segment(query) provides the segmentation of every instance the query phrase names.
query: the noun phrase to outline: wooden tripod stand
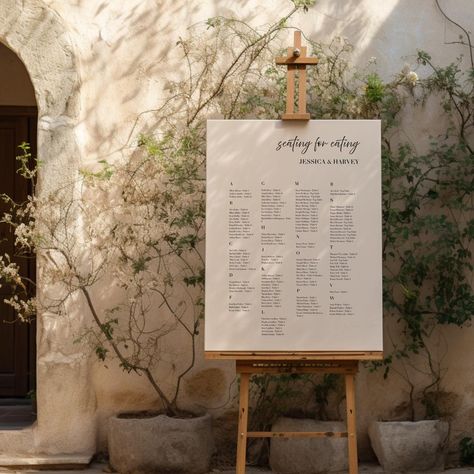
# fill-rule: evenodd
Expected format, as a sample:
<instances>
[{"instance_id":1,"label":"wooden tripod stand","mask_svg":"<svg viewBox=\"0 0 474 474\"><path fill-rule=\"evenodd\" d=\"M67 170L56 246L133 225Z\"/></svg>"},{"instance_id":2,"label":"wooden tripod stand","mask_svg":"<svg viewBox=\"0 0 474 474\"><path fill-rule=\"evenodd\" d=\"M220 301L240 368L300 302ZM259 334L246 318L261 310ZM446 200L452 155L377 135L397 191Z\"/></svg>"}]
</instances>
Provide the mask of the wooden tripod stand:
<instances>
[{"instance_id":1,"label":"wooden tripod stand","mask_svg":"<svg viewBox=\"0 0 474 474\"><path fill-rule=\"evenodd\" d=\"M285 344L283 339L278 342L280 350L266 350L257 349L258 343L249 344L254 350L229 349L233 346L231 334L227 334L224 346L228 349L206 351L206 358L211 359L236 360L237 371L240 375L240 394L236 474L245 474L247 438L348 438L349 474L358 474L355 397L355 378L360 360L381 360L382 351L365 351L349 350L353 345L349 344L347 350L338 347L346 345L342 340L328 346L335 346L340 350L318 350L316 342L310 340L304 345L315 346L313 350L284 350ZM248 431L249 401L249 387L252 374L284 374L282 373L309 374L325 374L332 373L344 375L346 392L347 420L347 430L339 432L278 432ZM276 64L287 66L287 91L286 112L282 117L283 121L291 120L308 121L311 115L306 110L306 66L317 64L317 58L306 57L306 47L301 46L301 32L297 31L295 35L294 46L289 48L287 57L276 58ZM281 128L287 129L296 143L295 129L303 134L305 128L314 129L305 125L297 126L293 123ZM225 324L232 324L233 319L239 318L239 324L242 323L244 315L236 315L237 309ZM253 318L252 314L247 310L242 310L246 318ZM288 347L303 346L299 340L300 344L288 343ZM339 335L335 332L331 332L333 338L337 339ZM216 339L220 337L219 331L213 334ZM219 307L225 311L227 308L219 303ZM246 337L246 333L240 332L240 337ZM256 271L252 267L245 270ZM214 346L222 347L220 342ZM220 327L224 328L222 320ZM273 293L267 292L267 296Z\"/></svg>"},{"instance_id":2,"label":"wooden tripod stand","mask_svg":"<svg viewBox=\"0 0 474 474\"><path fill-rule=\"evenodd\" d=\"M273 361L237 360L237 371L240 375L240 392L236 474L246 474L246 447L248 438L317 438L328 437L337 438L348 437L348 444L349 474L358 474L355 399L355 376L358 370L358 361L354 360L328 361L315 361L307 360L297 361L279 360ZM347 420L347 431L343 432L248 432L249 392L249 382L252 374L284 374L283 373L319 374L336 373L345 375Z\"/></svg>"}]
</instances>

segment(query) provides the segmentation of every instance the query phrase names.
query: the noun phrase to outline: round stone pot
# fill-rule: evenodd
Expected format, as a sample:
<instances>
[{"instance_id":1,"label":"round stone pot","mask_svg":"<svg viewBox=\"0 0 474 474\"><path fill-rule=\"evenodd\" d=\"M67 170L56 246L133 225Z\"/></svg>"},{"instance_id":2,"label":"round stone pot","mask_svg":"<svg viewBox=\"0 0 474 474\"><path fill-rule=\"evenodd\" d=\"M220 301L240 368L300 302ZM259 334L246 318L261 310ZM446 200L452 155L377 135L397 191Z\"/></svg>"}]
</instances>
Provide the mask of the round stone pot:
<instances>
[{"instance_id":1,"label":"round stone pot","mask_svg":"<svg viewBox=\"0 0 474 474\"><path fill-rule=\"evenodd\" d=\"M369 427L369 435L372 447L380 464L386 472L427 471L433 470L440 471L444 470L445 461L448 445L449 425L446 421L434 420L427 420L415 422L404 421L400 422L373 422Z\"/></svg>"},{"instance_id":2,"label":"round stone pot","mask_svg":"<svg viewBox=\"0 0 474 474\"><path fill-rule=\"evenodd\" d=\"M211 420L209 415L193 418L172 418L165 415L160 415L149 418L128 418L113 417L109 419L108 436L108 442L110 461L111 466L118 472L122 474L149 474L158 472L164 474L204 474L209 472L210 460L214 450Z\"/></svg>"},{"instance_id":3,"label":"round stone pot","mask_svg":"<svg viewBox=\"0 0 474 474\"><path fill-rule=\"evenodd\" d=\"M331 438L303 438L299 439L289 438L272 438L271 442L269 463L273 473L280 474L318 474L348 471L347 438L329 437ZM303 432L337 432L346 431L346 426L344 422L334 421L319 421L312 419L300 419L281 417L273 424L272 431Z\"/></svg>"}]
</instances>

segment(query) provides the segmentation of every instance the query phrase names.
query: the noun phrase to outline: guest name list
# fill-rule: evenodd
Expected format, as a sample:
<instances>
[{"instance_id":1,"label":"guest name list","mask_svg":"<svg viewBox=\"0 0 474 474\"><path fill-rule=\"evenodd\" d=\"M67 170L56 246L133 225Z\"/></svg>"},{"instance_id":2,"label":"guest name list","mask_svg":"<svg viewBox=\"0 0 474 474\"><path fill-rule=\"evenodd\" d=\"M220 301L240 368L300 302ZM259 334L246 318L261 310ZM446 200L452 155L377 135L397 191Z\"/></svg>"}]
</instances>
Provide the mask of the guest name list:
<instances>
[{"instance_id":1,"label":"guest name list","mask_svg":"<svg viewBox=\"0 0 474 474\"><path fill-rule=\"evenodd\" d=\"M208 121L206 252L206 351L382 351L380 121L312 121L308 123L283 123L279 121Z\"/></svg>"}]
</instances>

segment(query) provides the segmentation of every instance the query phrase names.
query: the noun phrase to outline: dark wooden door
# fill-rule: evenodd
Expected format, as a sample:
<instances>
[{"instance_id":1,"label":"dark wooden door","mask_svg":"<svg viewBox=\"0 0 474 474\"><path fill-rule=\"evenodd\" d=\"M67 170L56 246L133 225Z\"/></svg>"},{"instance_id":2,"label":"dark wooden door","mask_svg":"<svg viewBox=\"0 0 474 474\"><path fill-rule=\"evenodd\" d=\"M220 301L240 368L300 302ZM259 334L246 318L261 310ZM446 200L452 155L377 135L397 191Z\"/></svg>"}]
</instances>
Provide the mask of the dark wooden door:
<instances>
[{"instance_id":1,"label":"dark wooden door","mask_svg":"<svg viewBox=\"0 0 474 474\"><path fill-rule=\"evenodd\" d=\"M0 397L25 397L30 390L35 389L36 353L36 324L18 321L15 312L9 305L5 304L3 300L11 296L11 289L5 284L0 289ZM15 172L18 168L16 156L20 154L18 147L22 142L30 143L34 155L36 144L36 109L31 107L0 107L0 194L4 193L12 197L17 203L25 200L29 191L28 183ZM0 255L8 253L20 267L22 274L34 280L35 266L34 262L31 258L15 257L14 236L9 227L4 224L0 224ZM0 202L0 214L9 209L4 202Z\"/></svg>"}]
</instances>

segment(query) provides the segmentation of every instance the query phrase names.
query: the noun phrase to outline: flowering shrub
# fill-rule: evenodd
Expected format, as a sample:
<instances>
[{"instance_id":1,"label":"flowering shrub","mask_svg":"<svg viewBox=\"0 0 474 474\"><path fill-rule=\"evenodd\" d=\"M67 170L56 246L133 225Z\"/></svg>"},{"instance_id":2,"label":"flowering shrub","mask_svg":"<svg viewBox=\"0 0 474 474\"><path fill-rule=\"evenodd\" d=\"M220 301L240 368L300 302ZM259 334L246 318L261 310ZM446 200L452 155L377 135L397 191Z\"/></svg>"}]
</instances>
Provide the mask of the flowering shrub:
<instances>
[{"instance_id":1,"label":"flowering shrub","mask_svg":"<svg viewBox=\"0 0 474 474\"><path fill-rule=\"evenodd\" d=\"M260 85L261 65L270 61L273 53L269 46L286 27L286 22L297 10L306 10L312 1L298 0L287 15L261 33L242 22L219 17L197 26L187 39L181 39L178 43L187 65L187 77L168 84L169 99L158 110L145 112L139 116L131 134L136 143L132 153L117 162L100 161L95 169L81 169L77 181L61 184L51 193L33 193L25 203L15 203L6 195L4 199L11 209L1 218L14 232L17 257L36 252L41 272L39 279L41 290L35 298L30 297L19 267L6 255L0 258L0 280L11 286L16 295L7 300L23 321L45 311L59 315L68 312L68 305L80 294L90 313L92 325L77 336L77 341L91 346L100 361L116 358L123 370L145 376L155 391L166 412L171 415L179 414L178 399L183 378L195 366L196 344L203 316L204 267L203 250L205 206L205 120L211 113L229 117L242 116L241 103L246 94L242 89L249 84ZM39 167L32 159L27 145L23 144L19 172L34 184ZM155 119L155 134L138 136L142 115L152 115ZM169 361L165 354L171 350L177 353L175 360Z\"/></svg>"}]
</instances>

